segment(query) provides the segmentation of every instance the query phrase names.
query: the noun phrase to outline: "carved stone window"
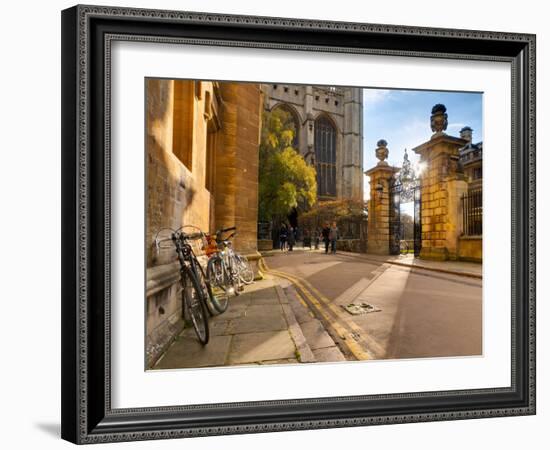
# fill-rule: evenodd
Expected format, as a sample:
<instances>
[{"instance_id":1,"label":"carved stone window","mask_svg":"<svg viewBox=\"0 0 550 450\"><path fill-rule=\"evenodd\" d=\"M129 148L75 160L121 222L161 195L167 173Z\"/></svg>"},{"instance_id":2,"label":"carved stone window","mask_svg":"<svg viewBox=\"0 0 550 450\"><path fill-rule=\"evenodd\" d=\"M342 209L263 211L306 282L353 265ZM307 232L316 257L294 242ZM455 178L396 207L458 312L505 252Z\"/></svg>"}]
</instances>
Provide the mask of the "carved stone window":
<instances>
[{"instance_id":1,"label":"carved stone window","mask_svg":"<svg viewBox=\"0 0 550 450\"><path fill-rule=\"evenodd\" d=\"M315 121L315 159L317 174L317 184L318 194L320 197L327 196L331 197L336 196L336 130L330 119L325 116L322 116Z\"/></svg>"}]
</instances>

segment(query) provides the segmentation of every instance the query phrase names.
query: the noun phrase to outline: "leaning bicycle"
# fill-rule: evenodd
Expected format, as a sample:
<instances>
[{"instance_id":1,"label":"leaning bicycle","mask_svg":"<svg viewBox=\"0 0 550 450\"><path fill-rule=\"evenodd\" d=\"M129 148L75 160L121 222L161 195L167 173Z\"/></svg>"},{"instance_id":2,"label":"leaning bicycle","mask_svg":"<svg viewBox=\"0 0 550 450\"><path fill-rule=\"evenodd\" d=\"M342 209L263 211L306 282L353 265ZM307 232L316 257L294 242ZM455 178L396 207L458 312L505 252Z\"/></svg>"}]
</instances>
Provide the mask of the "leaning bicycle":
<instances>
[{"instance_id":1,"label":"leaning bicycle","mask_svg":"<svg viewBox=\"0 0 550 450\"><path fill-rule=\"evenodd\" d=\"M221 229L216 232L216 240L220 249L220 253L233 284L238 290L242 289L243 284L250 285L254 280L254 272L248 260L245 256L241 255L234 250L231 240L233 238L237 235L236 227L228 227L230 228ZM222 239L222 234L230 231L234 231L232 234Z\"/></svg>"},{"instance_id":2,"label":"leaning bicycle","mask_svg":"<svg viewBox=\"0 0 550 450\"><path fill-rule=\"evenodd\" d=\"M207 304L209 295L208 285L205 279L203 270L193 248L192 242L195 240L202 240L204 235L201 231L190 233L183 232L182 227L176 230L164 229L159 231L155 238L155 244L157 251L161 248L167 248L167 242L169 242L174 246L180 267L180 277L182 289L182 308L183 318L190 320L197 336L200 342L205 346L209 340L208 308ZM166 238L162 238L158 235L165 230L170 231L170 236Z\"/></svg>"}]
</instances>

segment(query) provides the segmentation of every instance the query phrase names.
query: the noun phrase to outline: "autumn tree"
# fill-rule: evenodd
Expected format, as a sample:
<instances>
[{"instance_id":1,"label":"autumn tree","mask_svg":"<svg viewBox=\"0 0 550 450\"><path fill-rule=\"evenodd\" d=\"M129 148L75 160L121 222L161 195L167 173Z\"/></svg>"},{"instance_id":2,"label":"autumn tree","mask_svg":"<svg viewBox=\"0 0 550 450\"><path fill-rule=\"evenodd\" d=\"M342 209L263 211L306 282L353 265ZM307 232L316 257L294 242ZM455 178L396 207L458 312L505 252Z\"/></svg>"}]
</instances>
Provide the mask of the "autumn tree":
<instances>
[{"instance_id":1,"label":"autumn tree","mask_svg":"<svg viewBox=\"0 0 550 450\"><path fill-rule=\"evenodd\" d=\"M305 229L315 230L321 227L326 223L330 223L336 221L341 233L355 238L359 238L361 224L366 220L366 203L360 200L348 199L339 199L319 202L312 208L308 211L300 216L300 225Z\"/></svg>"},{"instance_id":2,"label":"autumn tree","mask_svg":"<svg viewBox=\"0 0 550 450\"><path fill-rule=\"evenodd\" d=\"M306 209L314 205L317 195L316 172L314 167L310 166L292 145L296 131L290 113L278 108L270 112L263 112L259 159L259 219L265 221L278 220L284 220L293 208L301 207Z\"/></svg>"}]
</instances>

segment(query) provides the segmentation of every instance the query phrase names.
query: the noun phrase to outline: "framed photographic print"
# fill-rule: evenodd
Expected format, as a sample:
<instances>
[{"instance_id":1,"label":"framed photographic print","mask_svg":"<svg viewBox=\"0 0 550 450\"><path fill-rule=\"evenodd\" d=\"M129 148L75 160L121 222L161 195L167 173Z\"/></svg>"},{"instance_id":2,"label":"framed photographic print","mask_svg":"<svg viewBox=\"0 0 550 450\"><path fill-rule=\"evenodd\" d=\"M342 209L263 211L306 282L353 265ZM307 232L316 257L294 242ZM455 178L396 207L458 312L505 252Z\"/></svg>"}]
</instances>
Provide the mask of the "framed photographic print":
<instances>
[{"instance_id":1,"label":"framed photographic print","mask_svg":"<svg viewBox=\"0 0 550 450\"><path fill-rule=\"evenodd\" d=\"M76 444L535 414L535 35L91 6L76 6L62 12L62 225L62 437Z\"/></svg>"}]
</instances>

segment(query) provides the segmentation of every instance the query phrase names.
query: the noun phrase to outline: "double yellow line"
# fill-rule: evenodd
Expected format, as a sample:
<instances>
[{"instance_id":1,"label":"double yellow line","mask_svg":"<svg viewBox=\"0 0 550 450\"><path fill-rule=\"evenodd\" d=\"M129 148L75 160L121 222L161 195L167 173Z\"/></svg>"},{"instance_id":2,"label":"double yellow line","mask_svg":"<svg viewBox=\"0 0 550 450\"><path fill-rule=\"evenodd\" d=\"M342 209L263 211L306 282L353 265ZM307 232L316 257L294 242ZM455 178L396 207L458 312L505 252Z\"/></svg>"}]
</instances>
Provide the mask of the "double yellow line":
<instances>
[{"instance_id":1,"label":"double yellow line","mask_svg":"<svg viewBox=\"0 0 550 450\"><path fill-rule=\"evenodd\" d=\"M356 360L364 360L373 359L373 356L364 348L365 344L360 336L365 332L352 321L345 320L341 316L341 310L306 280L302 278L284 272L269 268L262 257L259 262L261 271L286 279L292 283L298 288L297 293L301 300L308 308L313 309L326 325L331 328L333 332L346 347Z\"/></svg>"}]
</instances>

